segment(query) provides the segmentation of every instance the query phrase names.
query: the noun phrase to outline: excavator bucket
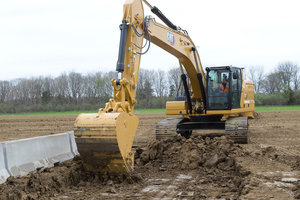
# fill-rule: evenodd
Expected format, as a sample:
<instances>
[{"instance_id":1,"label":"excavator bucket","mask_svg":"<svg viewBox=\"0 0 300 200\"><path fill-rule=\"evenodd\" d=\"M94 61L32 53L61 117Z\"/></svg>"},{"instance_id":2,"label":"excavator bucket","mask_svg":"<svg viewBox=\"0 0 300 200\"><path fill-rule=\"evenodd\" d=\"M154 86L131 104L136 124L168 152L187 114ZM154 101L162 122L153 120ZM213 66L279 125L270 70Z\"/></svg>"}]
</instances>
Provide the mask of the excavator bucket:
<instances>
[{"instance_id":1,"label":"excavator bucket","mask_svg":"<svg viewBox=\"0 0 300 200\"><path fill-rule=\"evenodd\" d=\"M134 155L131 150L138 123L138 118L134 115L130 115L123 112L121 113L106 113L84 114L80 114L75 121L75 138L78 150L83 161L84 161L84 165L87 170L96 172L105 173L112 175L119 175L126 174L133 169L134 159Z\"/></svg>"}]
</instances>

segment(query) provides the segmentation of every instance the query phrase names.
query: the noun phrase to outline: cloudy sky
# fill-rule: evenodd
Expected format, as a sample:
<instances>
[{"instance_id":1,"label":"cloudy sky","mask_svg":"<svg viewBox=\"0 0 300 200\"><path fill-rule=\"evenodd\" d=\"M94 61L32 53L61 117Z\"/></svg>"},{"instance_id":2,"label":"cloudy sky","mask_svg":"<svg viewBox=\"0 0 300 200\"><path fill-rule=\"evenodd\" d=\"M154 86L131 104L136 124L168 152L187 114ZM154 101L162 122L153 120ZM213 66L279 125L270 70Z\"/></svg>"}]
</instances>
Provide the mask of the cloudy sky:
<instances>
[{"instance_id":1,"label":"cloudy sky","mask_svg":"<svg viewBox=\"0 0 300 200\"><path fill-rule=\"evenodd\" d=\"M124 0L120 1L87 0L83 1L75 0L0 0L0 80L8 80L21 77L42 76L50 75L55 77L61 73L72 71L86 73L115 70L117 59L120 32L118 27L121 21ZM270 70L280 62L291 61L299 65L300 61L300 0L212 0L208 1L200 0L166 0L162 1L156 0L147 0L153 5L157 6L175 24L187 30L198 48L203 66L233 65L242 67L257 66L263 66L266 71ZM148 69L168 69L177 65L178 60L152 44L149 52L142 57L141 67ZM147 6L144 6L145 13L152 15Z\"/></svg>"}]
</instances>

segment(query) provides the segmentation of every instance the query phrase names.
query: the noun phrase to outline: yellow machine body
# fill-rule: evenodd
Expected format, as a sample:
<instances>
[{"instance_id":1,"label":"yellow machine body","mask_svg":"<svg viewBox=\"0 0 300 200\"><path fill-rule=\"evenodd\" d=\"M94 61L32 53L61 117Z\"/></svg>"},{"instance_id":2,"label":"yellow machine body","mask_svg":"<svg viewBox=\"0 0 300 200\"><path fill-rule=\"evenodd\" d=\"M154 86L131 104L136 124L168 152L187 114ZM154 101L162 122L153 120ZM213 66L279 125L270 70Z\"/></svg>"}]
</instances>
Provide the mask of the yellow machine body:
<instances>
[{"instance_id":1,"label":"yellow machine body","mask_svg":"<svg viewBox=\"0 0 300 200\"><path fill-rule=\"evenodd\" d=\"M173 25L156 7L152 7L146 0L143 0L146 5L150 7L152 12L161 18L168 26L158 23L150 16L144 17L144 10L141 0L126 0L123 9L123 13L122 24L120 25L121 33L119 56L117 64L118 78L111 81L113 88L113 97L106 103L105 108L99 109L98 113L92 114L80 114L77 118L75 124L75 138L79 152L87 170L119 175L128 173L133 169L134 157L131 149L138 124L138 119L134 114L134 106L136 103L136 89L138 81L138 77L143 44L143 40L147 39L149 43L153 43L178 58L181 68L183 74L183 67L189 78L191 88L193 92L192 97L194 101L193 109L188 111L186 102L167 102L167 114L174 115L181 115L188 117L195 115L208 115L217 113L226 116L235 114L242 115L250 115L254 110L254 94L247 92L248 96L242 95L241 104L244 106L240 109L209 111L205 114L197 111L203 111L204 105L206 82L205 72L202 67L198 52L193 42L186 31ZM243 82L243 95L254 84Z\"/></svg>"},{"instance_id":2,"label":"yellow machine body","mask_svg":"<svg viewBox=\"0 0 300 200\"><path fill-rule=\"evenodd\" d=\"M246 116L252 118L254 118L255 105L254 92L254 83L250 81L243 81L242 83L242 87L240 103L240 108L228 110L207 110L207 112L202 114L193 114L194 116L201 115L224 115L224 119L225 119L231 116ZM191 116L188 112L188 107L186 101L167 101L166 104L166 115L182 115L186 118L188 118Z\"/></svg>"}]
</instances>

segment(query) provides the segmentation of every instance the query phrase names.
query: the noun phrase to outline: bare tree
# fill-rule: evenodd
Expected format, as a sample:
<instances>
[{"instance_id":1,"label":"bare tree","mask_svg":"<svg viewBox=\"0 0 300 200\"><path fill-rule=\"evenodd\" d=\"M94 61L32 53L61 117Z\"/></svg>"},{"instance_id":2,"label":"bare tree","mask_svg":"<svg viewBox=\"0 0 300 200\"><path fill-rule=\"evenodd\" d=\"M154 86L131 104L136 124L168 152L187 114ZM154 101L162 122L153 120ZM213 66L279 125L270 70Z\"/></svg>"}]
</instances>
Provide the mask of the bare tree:
<instances>
[{"instance_id":1,"label":"bare tree","mask_svg":"<svg viewBox=\"0 0 300 200\"><path fill-rule=\"evenodd\" d=\"M46 78L42 78L42 82L43 82L41 90L42 90L41 99L42 103L44 104L48 104L51 100L53 97L55 93L55 82L53 78L49 77L44 77Z\"/></svg>"},{"instance_id":2,"label":"bare tree","mask_svg":"<svg viewBox=\"0 0 300 200\"><path fill-rule=\"evenodd\" d=\"M297 91L300 87L300 71L299 66L297 66L295 72L295 74L294 72L292 79L293 77L294 91Z\"/></svg>"},{"instance_id":3,"label":"bare tree","mask_svg":"<svg viewBox=\"0 0 300 200\"><path fill-rule=\"evenodd\" d=\"M262 80L262 85L266 93L273 94L281 91L283 88L282 82L280 77L281 77L280 73L276 72L269 74L263 82Z\"/></svg>"},{"instance_id":4,"label":"bare tree","mask_svg":"<svg viewBox=\"0 0 300 200\"><path fill-rule=\"evenodd\" d=\"M254 88L256 93L260 93L264 78L265 78L264 69L262 66L252 66L248 68L247 73L247 78L254 82Z\"/></svg>"},{"instance_id":5,"label":"bare tree","mask_svg":"<svg viewBox=\"0 0 300 200\"><path fill-rule=\"evenodd\" d=\"M69 88L71 92L72 99L74 103L78 104L82 94L83 86L83 79L81 74L74 72L72 72L68 74L68 82Z\"/></svg>"},{"instance_id":6,"label":"bare tree","mask_svg":"<svg viewBox=\"0 0 300 200\"><path fill-rule=\"evenodd\" d=\"M167 90L167 84L165 71L159 70L154 72L154 81L153 79L154 84L152 85L154 85L154 89L156 96L160 98L164 96L166 96Z\"/></svg>"},{"instance_id":7,"label":"bare tree","mask_svg":"<svg viewBox=\"0 0 300 200\"><path fill-rule=\"evenodd\" d=\"M137 99L140 99L144 98L144 85L146 84L144 84L146 76L146 71L144 69L140 69L139 72L138 82L137 85L137 89L136 93Z\"/></svg>"},{"instance_id":8,"label":"bare tree","mask_svg":"<svg viewBox=\"0 0 300 200\"><path fill-rule=\"evenodd\" d=\"M61 74L59 77L55 78L53 88L54 86L54 95L57 99L57 100L61 102L68 98L70 98L71 95L68 84L68 76L65 74Z\"/></svg>"},{"instance_id":9,"label":"bare tree","mask_svg":"<svg viewBox=\"0 0 300 200\"><path fill-rule=\"evenodd\" d=\"M15 91L14 96L18 103L27 105L30 100L30 81L26 79L19 79L17 80L16 81L16 85L14 87Z\"/></svg>"},{"instance_id":10,"label":"bare tree","mask_svg":"<svg viewBox=\"0 0 300 200\"><path fill-rule=\"evenodd\" d=\"M170 91L169 95L171 96L175 96L177 95L177 91L179 90L181 79L181 72L179 67L175 67L171 69L168 72L168 76Z\"/></svg>"},{"instance_id":11,"label":"bare tree","mask_svg":"<svg viewBox=\"0 0 300 200\"><path fill-rule=\"evenodd\" d=\"M3 103L7 101L9 97L9 93L11 89L11 85L10 82L6 81L0 81L0 103Z\"/></svg>"},{"instance_id":12,"label":"bare tree","mask_svg":"<svg viewBox=\"0 0 300 200\"><path fill-rule=\"evenodd\" d=\"M100 81L99 82L99 87L101 84L101 88L98 89L101 91L98 91L102 94L105 94L110 97L113 96L113 88L111 82L112 79L117 79L117 74L119 74L115 71L111 71L103 75L103 78L102 85Z\"/></svg>"},{"instance_id":13,"label":"bare tree","mask_svg":"<svg viewBox=\"0 0 300 200\"><path fill-rule=\"evenodd\" d=\"M32 78L28 80L29 92L30 97L29 95L29 97L33 105L34 104L39 104L41 100L42 94L42 88L44 83L42 82L44 82L41 77L37 78Z\"/></svg>"},{"instance_id":14,"label":"bare tree","mask_svg":"<svg viewBox=\"0 0 300 200\"><path fill-rule=\"evenodd\" d=\"M139 79L137 87L137 99L139 100L138 104L139 103L143 102L144 105L143 106L144 108L148 108L152 106L151 98L153 97L153 85L154 75L153 71L148 70L144 69L140 69L139 75Z\"/></svg>"},{"instance_id":15,"label":"bare tree","mask_svg":"<svg viewBox=\"0 0 300 200\"><path fill-rule=\"evenodd\" d=\"M279 63L276 70L280 75L281 79L282 80L284 85L288 86L288 88L291 88L291 86L293 79L294 75L297 74L298 67L297 66L297 65L291 62L287 61L288 62Z\"/></svg>"},{"instance_id":16,"label":"bare tree","mask_svg":"<svg viewBox=\"0 0 300 200\"><path fill-rule=\"evenodd\" d=\"M89 99L87 100L91 102L91 103L95 103L98 96L98 89L97 80L101 78L101 73L99 72L97 73L91 73L84 77L83 76L84 81L83 92L85 97Z\"/></svg>"},{"instance_id":17,"label":"bare tree","mask_svg":"<svg viewBox=\"0 0 300 200\"><path fill-rule=\"evenodd\" d=\"M166 72L161 70L156 70L158 71L153 72L154 76L153 83L153 87L155 94L157 98L157 103L156 105L160 107L164 107L166 99L168 93L168 89L166 77Z\"/></svg>"}]
</instances>

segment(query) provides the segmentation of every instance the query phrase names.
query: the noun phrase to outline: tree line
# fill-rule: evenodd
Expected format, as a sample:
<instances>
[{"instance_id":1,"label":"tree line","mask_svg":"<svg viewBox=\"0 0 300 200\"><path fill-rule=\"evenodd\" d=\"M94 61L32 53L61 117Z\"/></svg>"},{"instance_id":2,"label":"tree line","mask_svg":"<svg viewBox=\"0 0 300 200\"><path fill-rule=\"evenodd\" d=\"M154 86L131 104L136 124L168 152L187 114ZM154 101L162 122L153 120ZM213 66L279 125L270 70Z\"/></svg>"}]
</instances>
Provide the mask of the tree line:
<instances>
[{"instance_id":1,"label":"tree line","mask_svg":"<svg viewBox=\"0 0 300 200\"><path fill-rule=\"evenodd\" d=\"M116 72L111 71L106 73L102 72L90 73L84 75L76 72L64 73L54 78L50 76L42 77L22 78L9 81L0 81L0 113L40 112L55 111L90 110L96 110L101 107L104 107L106 102L113 96L113 90L110 79L118 77ZM174 68L166 72L162 70L152 70L140 69L139 78L137 89L137 103L136 108L164 108L166 100L172 100L176 97L176 92L179 88L180 80L180 73L179 68Z\"/></svg>"},{"instance_id":2,"label":"tree line","mask_svg":"<svg viewBox=\"0 0 300 200\"><path fill-rule=\"evenodd\" d=\"M110 79L118 77L115 71L109 72L100 72L84 74L73 72L67 73L63 73L57 77L53 77L49 76L43 77L22 78L9 81L0 81L0 113L40 112L55 111L90 110L96 110L101 107L104 107L106 102L113 96L113 90ZM255 95L256 105L287 105L300 104L300 71L299 66L291 62L284 62L277 65L271 72L265 73L263 67L250 67L245 70L246 78L255 83ZM164 108L166 100L174 100L176 96L183 95L183 88L181 87L180 78L181 73L179 68L175 67L167 71L141 69L139 75L139 79L137 87L137 103L136 108Z\"/></svg>"},{"instance_id":3,"label":"tree line","mask_svg":"<svg viewBox=\"0 0 300 200\"><path fill-rule=\"evenodd\" d=\"M271 72L265 74L264 68L259 66L251 67L246 70L246 74L248 79L254 82L255 86L255 99L256 105L300 105L300 69L298 65L292 62L288 61L284 62L278 64Z\"/></svg>"}]
</instances>

